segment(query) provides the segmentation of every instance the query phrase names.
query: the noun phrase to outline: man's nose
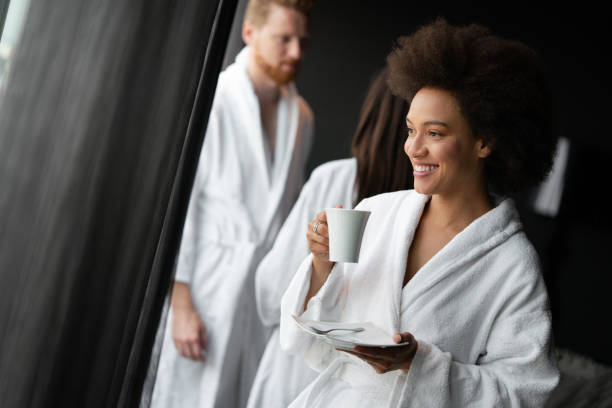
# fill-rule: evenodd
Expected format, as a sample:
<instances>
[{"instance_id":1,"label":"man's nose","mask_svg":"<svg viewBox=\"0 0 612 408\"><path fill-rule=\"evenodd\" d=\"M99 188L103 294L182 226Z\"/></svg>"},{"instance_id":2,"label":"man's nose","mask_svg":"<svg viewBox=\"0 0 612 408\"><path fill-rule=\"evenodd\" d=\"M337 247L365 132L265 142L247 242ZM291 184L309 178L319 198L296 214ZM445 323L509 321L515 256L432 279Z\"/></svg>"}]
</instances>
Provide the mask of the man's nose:
<instances>
[{"instance_id":1,"label":"man's nose","mask_svg":"<svg viewBox=\"0 0 612 408\"><path fill-rule=\"evenodd\" d=\"M288 47L287 56L292 59L299 60L302 58L303 54L303 47L301 43L299 38L292 38L290 42Z\"/></svg>"}]
</instances>

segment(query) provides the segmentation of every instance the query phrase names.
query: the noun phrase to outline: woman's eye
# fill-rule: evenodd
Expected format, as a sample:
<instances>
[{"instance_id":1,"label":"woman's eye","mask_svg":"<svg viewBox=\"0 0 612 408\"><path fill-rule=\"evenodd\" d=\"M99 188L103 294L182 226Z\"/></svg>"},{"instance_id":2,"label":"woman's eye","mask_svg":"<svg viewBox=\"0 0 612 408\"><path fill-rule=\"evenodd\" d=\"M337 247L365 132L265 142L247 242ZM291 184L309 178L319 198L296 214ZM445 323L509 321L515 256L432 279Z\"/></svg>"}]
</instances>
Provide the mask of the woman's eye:
<instances>
[{"instance_id":1,"label":"woman's eye","mask_svg":"<svg viewBox=\"0 0 612 408\"><path fill-rule=\"evenodd\" d=\"M433 137L439 137L443 136L442 134L436 131L429 131L428 133Z\"/></svg>"}]
</instances>

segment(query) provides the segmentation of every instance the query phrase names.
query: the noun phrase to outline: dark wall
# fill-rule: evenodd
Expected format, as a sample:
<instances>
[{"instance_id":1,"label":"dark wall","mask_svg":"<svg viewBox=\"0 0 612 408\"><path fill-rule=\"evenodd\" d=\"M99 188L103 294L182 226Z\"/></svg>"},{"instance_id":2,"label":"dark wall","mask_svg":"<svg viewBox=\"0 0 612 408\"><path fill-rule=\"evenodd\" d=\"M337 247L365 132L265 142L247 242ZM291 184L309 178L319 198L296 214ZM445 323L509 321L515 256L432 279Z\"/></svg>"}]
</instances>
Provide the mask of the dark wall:
<instances>
[{"instance_id":1,"label":"dark wall","mask_svg":"<svg viewBox=\"0 0 612 408\"><path fill-rule=\"evenodd\" d=\"M300 90L314 109L317 121L317 138L310 168L324 161L347 155L359 108L370 78L376 68L381 67L396 38L409 33L437 16L443 16L452 23L460 24L474 22L484 24L500 35L524 41L540 52L548 64L551 83L555 91L558 104L560 134L569 137L582 145L598 148L612 149L612 138L606 136L600 120L607 116L610 87L608 76L612 65L608 62L610 29L603 12L581 1L579 8L574 3L552 7L533 6L534 2L499 4L492 8L464 2L406 2L385 0L365 1L336 0L318 2L313 12L310 49L297 82Z\"/></svg>"},{"instance_id":2,"label":"dark wall","mask_svg":"<svg viewBox=\"0 0 612 408\"><path fill-rule=\"evenodd\" d=\"M309 170L324 161L350 156L350 143L356 124L362 100L374 71L381 67L396 38L410 32L439 15L456 24L476 22L488 26L497 34L526 42L542 54L547 64L557 106L556 125L560 136L568 137L572 145L565 192L559 216L552 218L532 213L527 206L521 210L526 229L542 259L546 281L550 292L556 343L560 346L590 355L600 361L612 364L612 335L605 329L607 318L604 313L611 307L607 288L612 287L606 253L612 246L608 205L604 195L609 185L607 163L612 152L612 141L608 128L610 81L608 76L612 66L608 60L610 31L605 12L597 6L582 2L550 7L534 6L535 2L519 2L482 6L475 3L455 2L407 2L385 0L367 1L318 1L312 17L311 46L297 83L300 91L313 108L316 118L316 138L309 166Z\"/></svg>"}]
</instances>

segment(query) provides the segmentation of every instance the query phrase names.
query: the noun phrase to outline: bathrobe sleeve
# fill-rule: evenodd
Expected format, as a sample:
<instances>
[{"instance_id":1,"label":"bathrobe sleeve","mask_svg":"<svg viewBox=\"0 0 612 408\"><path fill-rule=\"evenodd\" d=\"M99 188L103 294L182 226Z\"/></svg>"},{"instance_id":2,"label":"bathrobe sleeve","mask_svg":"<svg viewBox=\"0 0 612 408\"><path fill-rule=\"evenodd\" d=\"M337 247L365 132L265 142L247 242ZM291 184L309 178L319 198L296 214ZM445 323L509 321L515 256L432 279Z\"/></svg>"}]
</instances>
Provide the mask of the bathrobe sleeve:
<instances>
[{"instance_id":1,"label":"bathrobe sleeve","mask_svg":"<svg viewBox=\"0 0 612 408\"><path fill-rule=\"evenodd\" d=\"M206 134L200 156L197 170L193 185L183 230L181 244L176 266L175 281L190 284L200 259L202 240L201 232L203 199L203 189L207 180L210 168L215 164L212 162L220 157L219 141L221 136L220 131L221 126L218 108L216 104L213 104L209 118Z\"/></svg>"},{"instance_id":2,"label":"bathrobe sleeve","mask_svg":"<svg viewBox=\"0 0 612 408\"><path fill-rule=\"evenodd\" d=\"M280 343L283 350L292 354L299 354L303 356L307 364L316 371L323 371L332 360L342 355L330 345L321 341L314 340L312 336L302 331L293 319L291 315L302 316L309 319L333 321L338 320L343 298L341 289L343 285L343 272L340 264L336 264L327 280L316 295L309 300L306 310L304 312L304 302L309 289L312 270L312 254L309 254L302 262L282 299L281 305Z\"/></svg>"},{"instance_id":3,"label":"bathrobe sleeve","mask_svg":"<svg viewBox=\"0 0 612 408\"><path fill-rule=\"evenodd\" d=\"M307 223L313 215L312 211L312 187L313 183L311 179L304 186L297 201L279 232L274 245L259 265L255 277L255 284L258 313L263 323L267 326L275 326L279 324L281 299L300 264L309 253L307 241L304 237Z\"/></svg>"},{"instance_id":4,"label":"bathrobe sleeve","mask_svg":"<svg viewBox=\"0 0 612 408\"><path fill-rule=\"evenodd\" d=\"M551 326L544 286L540 279L535 286L526 279L517 290L510 292L501 287L500 292L506 292L503 297L503 308L492 324L485 347L485 351L474 364L463 363L453 360L453 356L426 342L418 340L418 333L414 333L419 345L417 353L407 374L401 374L397 384L403 389L394 395L399 401L393 401L389 406L417 407L421 406L436 407L542 407L559 380L551 349ZM512 278L506 282L515 283Z\"/></svg>"},{"instance_id":5,"label":"bathrobe sleeve","mask_svg":"<svg viewBox=\"0 0 612 408\"><path fill-rule=\"evenodd\" d=\"M336 263L326 281L316 294L310 299L304 311L305 298L309 290L312 271L312 263L313 255L309 254L300 265L281 301L280 345L283 350L292 354L299 354L303 356L307 364L316 371L322 371L336 358L345 359L346 355L325 342L314 340L312 336L304 332L293 320L292 315L302 316L308 319L327 321L339 321L346 298L344 267L344 263ZM367 199L360 202L356 209L367 209Z\"/></svg>"}]
</instances>

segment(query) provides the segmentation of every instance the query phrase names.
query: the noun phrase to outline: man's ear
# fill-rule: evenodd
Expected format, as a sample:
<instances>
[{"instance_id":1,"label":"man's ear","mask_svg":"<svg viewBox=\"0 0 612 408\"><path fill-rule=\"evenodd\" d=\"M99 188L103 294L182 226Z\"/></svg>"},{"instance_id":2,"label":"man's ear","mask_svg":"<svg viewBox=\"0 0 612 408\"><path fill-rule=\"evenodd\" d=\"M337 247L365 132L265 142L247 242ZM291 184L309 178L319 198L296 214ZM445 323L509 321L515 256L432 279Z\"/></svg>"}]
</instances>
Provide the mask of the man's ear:
<instances>
[{"instance_id":1,"label":"man's ear","mask_svg":"<svg viewBox=\"0 0 612 408\"><path fill-rule=\"evenodd\" d=\"M479 146L478 157L483 159L488 157L491 153L492 149L491 142L487 142L483 139L478 140Z\"/></svg>"},{"instance_id":2,"label":"man's ear","mask_svg":"<svg viewBox=\"0 0 612 408\"><path fill-rule=\"evenodd\" d=\"M255 26L249 21L244 21L242 27L242 38L244 42L247 46L252 44L255 33Z\"/></svg>"}]
</instances>

